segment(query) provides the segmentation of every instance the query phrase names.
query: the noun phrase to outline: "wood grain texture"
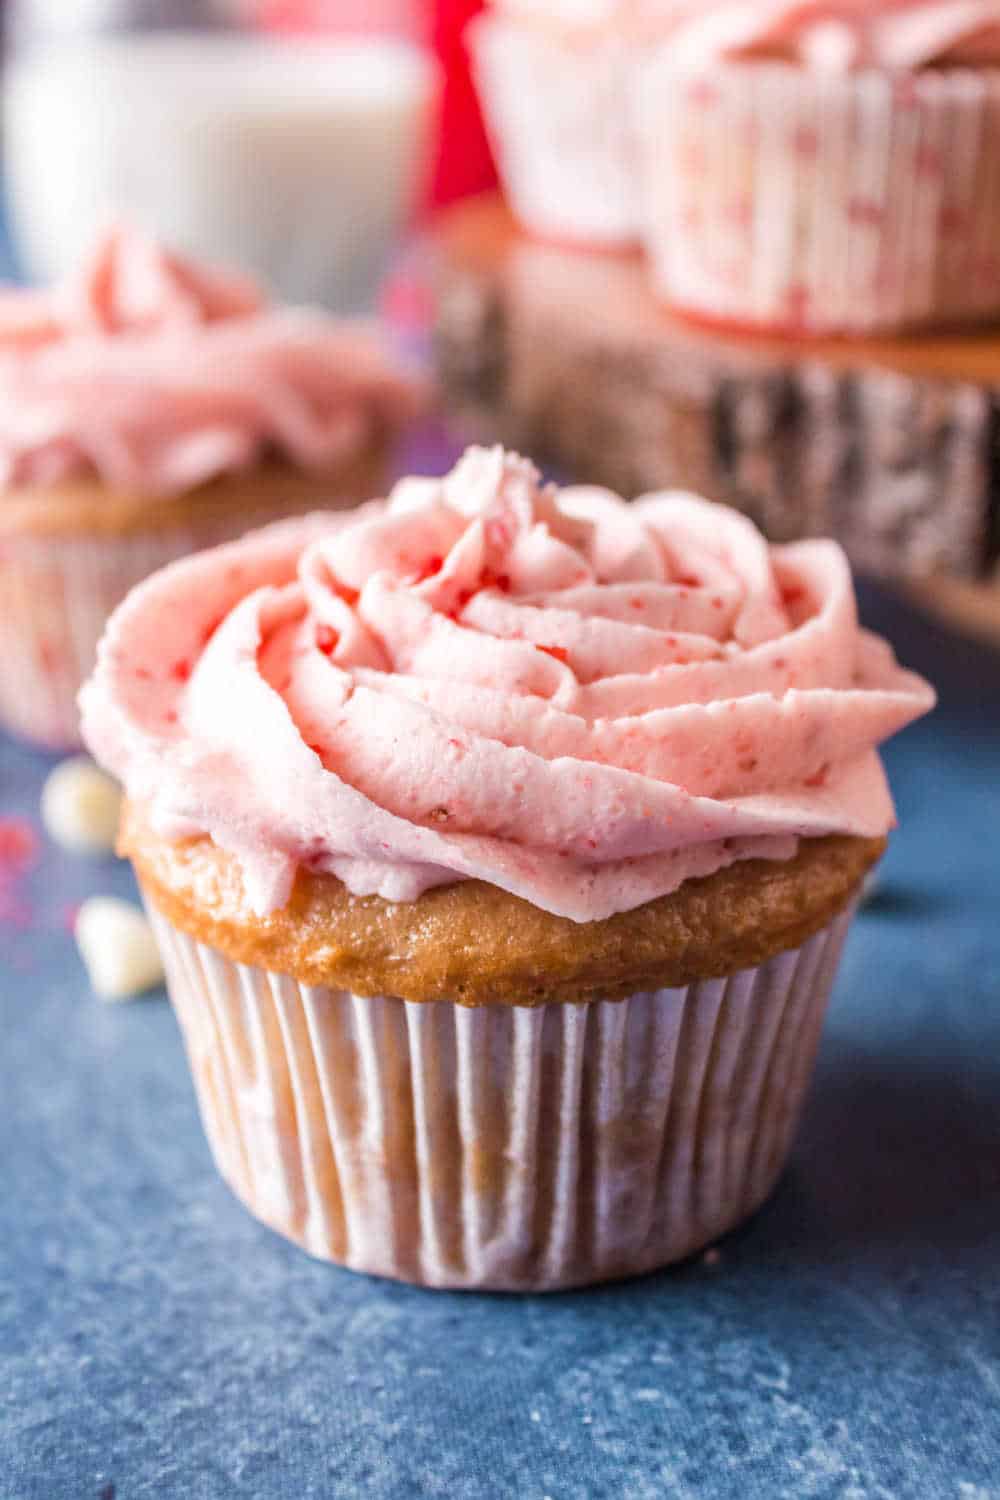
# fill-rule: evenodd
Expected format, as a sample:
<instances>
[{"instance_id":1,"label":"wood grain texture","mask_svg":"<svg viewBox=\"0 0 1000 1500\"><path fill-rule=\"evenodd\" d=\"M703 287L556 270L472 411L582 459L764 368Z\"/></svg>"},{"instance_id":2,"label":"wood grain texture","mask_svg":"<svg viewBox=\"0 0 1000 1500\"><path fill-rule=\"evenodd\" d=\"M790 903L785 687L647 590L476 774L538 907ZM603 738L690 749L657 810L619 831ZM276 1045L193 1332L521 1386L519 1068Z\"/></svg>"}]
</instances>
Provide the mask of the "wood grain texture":
<instances>
[{"instance_id":1,"label":"wood grain texture","mask_svg":"<svg viewBox=\"0 0 1000 1500\"><path fill-rule=\"evenodd\" d=\"M498 198L486 197L462 205L441 220L437 235L437 364L453 410L471 434L515 444L582 481L605 484L627 495L664 487L686 487L741 508L775 540L822 534L840 538L856 566L879 576L912 579L939 575L985 581L1000 558L1000 332L893 339L802 341L706 328L673 315L654 300L641 259L567 251L531 241L517 228Z\"/></svg>"}]
</instances>

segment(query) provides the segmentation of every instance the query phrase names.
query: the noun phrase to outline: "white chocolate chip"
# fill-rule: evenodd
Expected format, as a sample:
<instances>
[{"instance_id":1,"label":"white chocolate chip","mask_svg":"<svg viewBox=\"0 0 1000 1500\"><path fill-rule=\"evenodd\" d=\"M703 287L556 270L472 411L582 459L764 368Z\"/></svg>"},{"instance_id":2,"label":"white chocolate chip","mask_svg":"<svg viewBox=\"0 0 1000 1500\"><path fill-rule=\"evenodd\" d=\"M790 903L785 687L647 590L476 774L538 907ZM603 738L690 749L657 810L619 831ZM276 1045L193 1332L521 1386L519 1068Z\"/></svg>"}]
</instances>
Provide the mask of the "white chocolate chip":
<instances>
[{"instance_id":1,"label":"white chocolate chip","mask_svg":"<svg viewBox=\"0 0 1000 1500\"><path fill-rule=\"evenodd\" d=\"M75 923L75 937L92 986L97 995L106 1000L123 1000L139 994L160 983L163 978L163 968L152 929L141 909L135 904L117 898L100 896L87 899L80 908Z\"/></svg>"},{"instance_id":2,"label":"white chocolate chip","mask_svg":"<svg viewBox=\"0 0 1000 1500\"><path fill-rule=\"evenodd\" d=\"M121 794L117 783L86 756L77 756L62 762L51 772L44 785L41 800L41 820L52 839L63 849L79 854L103 854L113 850L118 828Z\"/></svg>"}]
</instances>

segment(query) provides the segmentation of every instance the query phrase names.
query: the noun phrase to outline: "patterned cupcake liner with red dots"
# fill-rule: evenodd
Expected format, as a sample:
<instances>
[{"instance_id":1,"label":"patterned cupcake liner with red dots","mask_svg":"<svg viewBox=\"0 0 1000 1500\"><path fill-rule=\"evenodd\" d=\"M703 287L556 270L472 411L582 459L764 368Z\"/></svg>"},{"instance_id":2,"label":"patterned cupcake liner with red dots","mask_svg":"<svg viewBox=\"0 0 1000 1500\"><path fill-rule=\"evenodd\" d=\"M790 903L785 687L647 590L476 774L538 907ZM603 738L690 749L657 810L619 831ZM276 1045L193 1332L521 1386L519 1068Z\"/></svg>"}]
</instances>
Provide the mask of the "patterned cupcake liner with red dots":
<instances>
[{"instance_id":1,"label":"patterned cupcake liner with red dots","mask_svg":"<svg viewBox=\"0 0 1000 1500\"><path fill-rule=\"evenodd\" d=\"M98 644L109 615L131 589L156 570L195 551L236 539L252 526L275 518L268 514L248 514L236 508L230 514L209 516L197 524L93 536L15 534L0 538L0 639L4 662L0 677L0 728L50 750L72 750L81 746L77 694L95 664Z\"/></svg>"},{"instance_id":2,"label":"patterned cupcake liner with red dots","mask_svg":"<svg viewBox=\"0 0 1000 1500\"><path fill-rule=\"evenodd\" d=\"M468 1007L444 999L426 1003L356 995L234 961L180 930L147 899L194 1078L203 1124L220 1173L254 1215L313 1255L360 1271L436 1287L543 1291L642 1273L688 1256L740 1222L766 1199L784 1167L810 1080L827 1000L852 912L846 911L800 947L738 974L609 1001Z\"/></svg>"},{"instance_id":3,"label":"patterned cupcake liner with red dots","mask_svg":"<svg viewBox=\"0 0 1000 1500\"><path fill-rule=\"evenodd\" d=\"M508 200L526 230L546 240L598 249L636 247L640 236L640 176L634 100L640 64L638 51L625 40L608 37L579 37L490 14L476 20L465 33L484 114Z\"/></svg>"},{"instance_id":4,"label":"patterned cupcake liner with red dots","mask_svg":"<svg viewBox=\"0 0 1000 1500\"><path fill-rule=\"evenodd\" d=\"M850 76L828 75L778 63L729 63L704 74L681 73L661 55L644 71L641 116L645 167L647 244L658 291L673 307L712 320L796 334L864 334L975 322L1000 313L1000 71L933 70L903 75L868 72Z\"/></svg>"},{"instance_id":5,"label":"patterned cupcake liner with red dots","mask_svg":"<svg viewBox=\"0 0 1000 1500\"><path fill-rule=\"evenodd\" d=\"M183 527L101 536L49 536L17 535L0 538L0 637L5 662L0 677L0 727L43 747L56 750L77 748L81 745L76 697L95 663L97 646L108 616L129 590L152 572L189 552L239 535L246 525L234 516L226 526Z\"/></svg>"}]
</instances>

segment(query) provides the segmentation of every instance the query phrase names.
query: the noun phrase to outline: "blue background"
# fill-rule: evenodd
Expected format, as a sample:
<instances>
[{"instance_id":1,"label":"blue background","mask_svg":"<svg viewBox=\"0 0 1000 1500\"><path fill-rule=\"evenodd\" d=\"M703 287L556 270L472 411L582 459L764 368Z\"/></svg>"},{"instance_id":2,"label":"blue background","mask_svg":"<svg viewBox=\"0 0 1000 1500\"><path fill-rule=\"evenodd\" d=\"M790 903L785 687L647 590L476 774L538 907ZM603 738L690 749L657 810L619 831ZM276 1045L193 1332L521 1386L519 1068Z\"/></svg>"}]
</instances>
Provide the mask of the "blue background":
<instances>
[{"instance_id":1,"label":"blue background","mask_svg":"<svg viewBox=\"0 0 1000 1500\"><path fill-rule=\"evenodd\" d=\"M887 757L902 819L875 896L855 924L831 1009L816 1081L791 1167L770 1204L711 1258L635 1282L573 1294L527 1298L422 1292L319 1265L250 1220L217 1178L201 1133L178 1033L163 993L125 1007L104 1007L89 994L68 928L74 905L94 891L132 893L130 872L112 861L71 860L46 847L20 887L25 921L0 923L0 1500L170 1500L447 1497L451 1500L703 1500L870 1500L994 1500L1000 1481L1000 657L948 634L882 593L864 591L865 617L941 687L939 712L892 743ZM0 815L35 817L48 760L0 738ZM415 466L439 468L447 458L437 434L416 443Z\"/></svg>"}]
</instances>

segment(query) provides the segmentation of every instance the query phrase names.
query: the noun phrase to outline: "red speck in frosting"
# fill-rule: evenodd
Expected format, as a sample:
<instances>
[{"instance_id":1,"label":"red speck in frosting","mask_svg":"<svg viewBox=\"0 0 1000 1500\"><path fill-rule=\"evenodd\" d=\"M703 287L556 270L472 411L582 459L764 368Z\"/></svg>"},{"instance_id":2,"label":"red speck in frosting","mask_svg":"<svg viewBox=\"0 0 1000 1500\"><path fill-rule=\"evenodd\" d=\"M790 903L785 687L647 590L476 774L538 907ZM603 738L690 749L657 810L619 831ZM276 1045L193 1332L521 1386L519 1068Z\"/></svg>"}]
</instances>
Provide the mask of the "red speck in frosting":
<instances>
[{"instance_id":1,"label":"red speck in frosting","mask_svg":"<svg viewBox=\"0 0 1000 1500\"><path fill-rule=\"evenodd\" d=\"M558 646L542 645L537 645L536 649L564 664L568 662L569 654L566 649Z\"/></svg>"},{"instance_id":2,"label":"red speck in frosting","mask_svg":"<svg viewBox=\"0 0 1000 1500\"><path fill-rule=\"evenodd\" d=\"M783 657L776 657L772 663L774 670L784 670L787 666L787 660Z\"/></svg>"},{"instance_id":3,"label":"red speck in frosting","mask_svg":"<svg viewBox=\"0 0 1000 1500\"><path fill-rule=\"evenodd\" d=\"M502 573L496 573L488 567L483 570L481 577L481 588L486 589L494 588L503 593L509 593L511 588L511 581L509 575Z\"/></svg>"},{"instance_id":4,"label":"red speck in frosting","mask_svg":"<svg viewBox=\"0 0 1000 1500\"><path fill-rule=\"evenodd\" d=\"M183 659L176 662L171 666L169 674L173 679L179 682L184 682L188 680L191 674L191 665L189 661Z\"/></svg>"},{"instance_id":5,"label":"red speck in frosting","mask_svg":"<svg viewBox=\"0 0 1000 1500\"><path fill-rule=\"evenodd\" d=\"M152 674L149 669L142 667L137 667L135 670L134 675L137 679L146 681L151 680Z\"/></svg>"},{"instance_id":6,"label":"red speck in frosting","mask_svg":"<svg viewBox=\"0 0 1000 1500\"><path fill-rule=\"evenodd\" d=\"M439 555L433 555L424 562L417 571L412 580L415 584L421 583L439 572L443 566L444 558Z\"/></svg>"},{"instance_id":7,"label":"red speck in frosting","mask_svg":"<svg viewBox=\"0 0 1000 1500\"><path fill-rule=\"evenodd\" d=\"M792 606L800 602L804 597L804 590L799 586L792 585L787 587L782 590L782 601L785 606Z\"/></svg>"},{"instance_id":8,"label":"red speck in frosting","mask_svg":"<svg viewBox=\"0 0 1000 1500\"><path fill-rule=\"evenodd\" d=\"M758 762L757 757L747 757L739 762L739 769L748 774L752 773L757 768Z\"/></svg>"},{"instance_id":9,"label":"red speck in frosting","mask_svg":"<svg viewBox=\"0 0 1000 1500\"><path fill-rule=\"evenodd\" d=\"M201 642L203 646L209 642L225 618L224 614L219 614L211 619L202 630L201 635Z\"/></svg>"},{"instance_id":10,"label":"red speck in frosting","mask_svg":"<svg viewBox=\"0 0 1000 1500\"><path fill-rule=\"evenodd\" d=\"M170 709L164 713L164 720L169 724L176 724L178 719L177 711Z\"/></svg>"},{"instance_id":11,"label":"red speck in frosting","mask_svg":"<svg viewBox=\"0 0 1000 1500\"><path fill-rule=\"evenodd\" d=\"M712 607L717 610L721 610L724 606L724 602L722 598L717 596L714 596L711 601Z\"/></svg>"},{"instance_id":12,"label":"red speck in frosting","mask_svg":"<svg viewBox=\"0 0 1000 1500\"><path fill-rule=\"evenodd\" d=\"M690 574L684 574L677 577L674 582L685 589L696 588L700 585L698 578Z\"/></svg>"},{"instance_id":13,"label":"red speck in frosting","mask_svg":"<svg viewBox=\"0 0 1000 1500\"><path fill-rule=\"evenodd\" d=\"M640 611L645 608L645 602L640 598L634 597L630 599L630 607L635 610Z\"/></svg>"},{"instance_id":14,"label":"red speck in frosting","mask_svg":"<svg viewBox=\"0 0 1000 1500\"><path fill-rule=\"evenodd\" d=\"M316 627L315 636L315 643L318 650L325 655L329 656L333 653L339 642L339 633L327 624L320 624Z\"/></svg>"},{"instance_id":15,"label":"red speck in frosting","mask_svg":"<svg viewBox=\"0 0 1000 1500\"><path fill-rule=\"evenodd\" d=\"M471 589L465 588L459 591L456 597L453 609L450 612L450 617L455 620L472 598L475 591Z\"/></svg>"},{"instance_id":16,"label":"red speck in frosting","mask_svg":"<svg viewBox=\"0 0 1000 1500\"><path fill-rule=\"evenodd\" d=\"M830 768L829 764L824 764L816 773L806 779L804 784L808 787L813 788L821 788L826 785L828 778Z\"/></svg>"}]
</instances>

